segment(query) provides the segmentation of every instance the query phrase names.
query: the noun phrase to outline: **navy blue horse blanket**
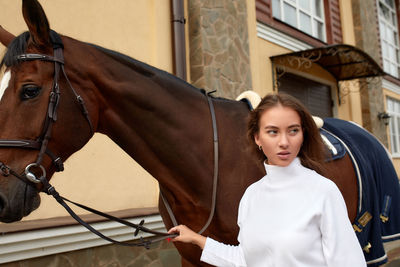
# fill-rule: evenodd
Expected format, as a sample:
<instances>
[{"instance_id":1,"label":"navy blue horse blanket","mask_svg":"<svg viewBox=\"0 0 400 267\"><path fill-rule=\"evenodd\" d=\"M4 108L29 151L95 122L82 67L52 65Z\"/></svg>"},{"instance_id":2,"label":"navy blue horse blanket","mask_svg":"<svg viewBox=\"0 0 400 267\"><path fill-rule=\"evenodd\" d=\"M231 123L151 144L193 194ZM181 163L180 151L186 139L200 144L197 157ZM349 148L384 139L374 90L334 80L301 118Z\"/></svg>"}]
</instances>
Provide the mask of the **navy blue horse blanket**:
<instances>
[{"instance_id":1,"label":"navy blue horse blanket","mask_svg":"<svg viewBox=\"0 0 400 267\"><path fill-rule=\"evenodd\" d=\"M400 239L400 187L399 180L390 158L386 150L380 142L368 132L354 123L332 118L326 118L322 129L327 131L337 136L344 142L347 147L349 155L353 157L353 165L359 168L358 174L359 196L359 209L353 227L363 250L368 266L379 266L387 261L387 257L383 245L384 242Z\"/></svg>"}]
</instances>

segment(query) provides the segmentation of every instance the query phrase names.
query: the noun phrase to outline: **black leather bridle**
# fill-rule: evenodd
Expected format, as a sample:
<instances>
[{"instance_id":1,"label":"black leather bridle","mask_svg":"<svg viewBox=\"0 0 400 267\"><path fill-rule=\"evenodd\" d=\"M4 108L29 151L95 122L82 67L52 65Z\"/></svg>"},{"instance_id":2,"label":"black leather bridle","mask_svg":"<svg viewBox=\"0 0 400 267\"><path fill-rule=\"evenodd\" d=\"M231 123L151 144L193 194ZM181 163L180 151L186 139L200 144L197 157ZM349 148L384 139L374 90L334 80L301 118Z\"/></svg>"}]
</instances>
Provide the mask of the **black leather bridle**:
<instances>
[{"instance_id":1,"label":"black leather bridle","mask_svg":"<svg viewBox=\"0 0 400 267\"><path fill-rule=\"evenodd\" d=\"M28 53L19 55L16 58L18 62L38 60L52 62L54 63L54 77L46 116L42 132L40 136L37 140L22 140L0 139L0 148L10 148L31 149L39 151L36 161L26 166L23 174L18 173L4 163L0 161L0 173L4 176L8 176L11 174L36 189L36 184L41 183L43 186L42 191L54 197L67 211L74 219L93 233L106 240L113 243L125 246L143 246L148 248L151 243L157 242L176 235L151 230L143 226L144 220L137 224L133 223L96 210L75 202L69 200L61 196L49 182L46 177L46 173L45 168L41 165L45 154L50 157L57 171L64 171L62 159L54 155L48 148L48 143L51 137L53 124L57 121L57 111L60 99L60 90L59 85L60 77L60 73L62 73L75 96L79 104L83 114L89 125L92 136L94 131L84 100L75 90L69 80L64 69L63 46L60 36L55 32L51 30L51 36L54 52L54 56ZM65 201L103 217L136 229L133 236L137 236L140 230L141 231L162 237L150 240L144 240L141 238L140 242L123 242L112 239L99 232L90 225L81 219L68 205ZM35 173L30 169L35 168ZM40 171L40 175L34 174Z\"/></svg>"},{"instance_id":2,"label":"black leather bridle","mask_svg":"<svg viewBox=\"0 0 400 267\"><path fill-rule=\"evenodd\" d=\"M60 97L60 90L59 86L60 72L62 72L77 100L80 105L82 112L90 127L92 136L94 132L93 127L85 104L82 98L75 90L72 86L64 69L64 63L62 47L58 45L54 50L54 56L38 54L22 54L17 56L16 59L20 62L37 60L54 62L54 77L52 87L50 94L48 107L43 129L40 137L36 140L12 140L4 139L0 140L0 148L17 148L38 150L39 152L35 162L27 165L25 169L25 178L33 183L40 183L40 179L30 170L35 167L36 171L41 170L41 177L45 177L46 173L44 168L41 164L45 154L50 157L55 167L56 171L64 171L63 160L48 149L48 143L51 137L52 129L53 124L57 121L57 113ZM0 162L0 169L3 170L3 173L10 169L4 163Z\"/></svg>"}]
</instances>

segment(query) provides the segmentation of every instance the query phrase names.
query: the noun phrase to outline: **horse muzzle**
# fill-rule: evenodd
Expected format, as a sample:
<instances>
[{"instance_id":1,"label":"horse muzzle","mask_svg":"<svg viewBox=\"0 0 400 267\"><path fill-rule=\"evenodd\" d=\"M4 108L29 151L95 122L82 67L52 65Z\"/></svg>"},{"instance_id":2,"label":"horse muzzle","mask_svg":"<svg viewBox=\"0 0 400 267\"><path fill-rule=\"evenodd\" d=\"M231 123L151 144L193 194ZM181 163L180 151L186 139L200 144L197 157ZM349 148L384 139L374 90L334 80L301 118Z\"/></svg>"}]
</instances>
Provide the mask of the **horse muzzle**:
<instances>
[{"instance_id":1,"label":"horse muzzle","mask_svg":"<svg viewBox=\"0 0 400 267\"><path fill-rule=\"evenodd\" d=\"M5 188L1 186L5 184L0 182L0 222L9 223L21 220L24 217L30 214L34 210L38 208L40 204L40 198L38 189L20 180L13 177L7 177L8 182Z\"/></svg>"}]
</instances>

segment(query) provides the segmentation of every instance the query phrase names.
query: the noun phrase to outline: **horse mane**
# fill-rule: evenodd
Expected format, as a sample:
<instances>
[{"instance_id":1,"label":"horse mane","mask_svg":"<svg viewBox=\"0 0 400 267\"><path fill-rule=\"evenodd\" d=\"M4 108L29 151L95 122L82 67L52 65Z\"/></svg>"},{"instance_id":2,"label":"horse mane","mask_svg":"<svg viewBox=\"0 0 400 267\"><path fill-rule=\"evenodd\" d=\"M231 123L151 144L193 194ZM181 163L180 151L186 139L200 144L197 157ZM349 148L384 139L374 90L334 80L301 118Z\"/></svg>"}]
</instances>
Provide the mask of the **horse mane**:
<instances>
[{"instance_id":1,"label":"horse mane","mask_svg":"<svg viewBox=\"0 0 400 267\"><path fill-rule=\"evenodd\" d=\"M7 50L0 64L0 70L3 66L10 67L16 65L20 62L16 57L21 54L25 54L26 52L28 41L30 37L30 33L27 31L14 38L7 48ZM57 48L63 48L63 44L61 39L60 37L55 31L51 30L50 33L49 37L54 49Z\"/></svg>"},{"instance_id":2,"label":"horse mane","mask_svg":"<svg viewBox=\"0 0 400 267\"><path fill-rule=\"evenodd\" d=\"M180 83L186 87L197 91L205 95L207 94L206 90L201 88L197 88L184 80L177 77L173 75L166 71L157 68L140 61L134 59L126 55L119 52L102 47L91 43L86 43L98 49L107 55L111 57L119 62L132 68L136 71L146 76L147 77L151 78L156 82L161 81L165 81L165 79L169 79L173 82ZM211 93L207 95L212 98L224 101L232 102L234 100L227 99L223 97L216 97ZM155 80L154 78L159 78Z\"/></svg>"},{"instance_id":3,"label":"horse mane","mask_svg":"<svg viewBox=\"0 0 400 267\"><path fill-rule=\"evenodd\" d=\"M172 82L179 83L188 88L190 88L203 94L207 94L205 90L198 88L183 80L165 71L152 66L140 61L134 59L126 55L119 52L102 47L101 46L89 43L85 43L94 47L102 52L108 56L116 60L121 63L130 67L139 73L147 77L151 78L155 81L165 81L166 78ZM26 53L27 45L28 41L30 37L30 33L27 31L18 36L12 40L7 49L5 54L0 63L0 70L4 67L2 66L10 67L18 64L19 62L16 57L19 55ZM52 42L55 47L57 45L62 46L61 40L57 33L51 30L50 37ZM211 94L209 94L210 97L222 100L229 100L221 97L215 97Z\"/></svg>"},{"instance_id":4,"label":"horse mane","mask_svg":"<svg viewBox=\"0 0 400 267\"><path fill-rule=\"evenodd\" d=\"M10 67L17 64L18 64L18 60L16 58L18 55L26 53L27 43L30 36L30 34L28 31L21 34L12 40L12 41L9 45L4 56L1 61L0 66L0 70L3 66Z\"/></svg>"},{"instance_id":5,"label":"horse mane","mask_svg":"<svg viewBox=\"0 0 400 267\"><path fill-rule=\"evenodd\" d=\"M134 59L126 55L119 52L102 47L91 43L86 43L96 48L105 54L116 60L121 63L130 67L139 73L147 77L152 78L157 82L154 78L158 78L161 80L168 79L174 82L180 83L185 86L191 88L204 94L206 93L204 89L200 89L181 79L165 71L152 66L140 61Z\"/></svg>"}]
</instances>

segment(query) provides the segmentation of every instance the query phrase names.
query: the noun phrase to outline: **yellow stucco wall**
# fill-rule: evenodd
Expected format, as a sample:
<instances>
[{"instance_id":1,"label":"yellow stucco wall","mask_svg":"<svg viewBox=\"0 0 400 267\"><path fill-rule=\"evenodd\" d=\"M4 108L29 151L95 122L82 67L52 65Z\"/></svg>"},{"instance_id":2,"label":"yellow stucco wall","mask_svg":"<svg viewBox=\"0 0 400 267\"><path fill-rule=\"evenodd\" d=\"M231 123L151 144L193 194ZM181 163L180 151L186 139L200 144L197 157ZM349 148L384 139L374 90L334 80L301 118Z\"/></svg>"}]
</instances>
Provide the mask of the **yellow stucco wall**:
<instances>
[{"instance_id":1,"label":"yellow stucco wall","mask_svg":"<svg viewBox=\"0 0 400 267\"><path fill-rule=\"evenodd\" d=\"M62 34L87 42L94 43L121 52L141 61L170 72L173 68L171 34L170 1L148 0L137 0L133 1L119 0L40 0L49 20L51 28ZM109 211L141 207L152 207L157 206L158 198L158 183L106 136L96 134L92 139L83 149L72 156L65 164L65 171L54 176L52 180L53 184L61 194L68 198L105 211ZM0 0L0 24L15 35L27 30L21 12L21 1L7 0ZM27 220L42 218L65 216L66 212L51 198L42 193L42 203L39 209L26 218ZM0 46L0 55L4 53L4 47ZM113 180L113 187L109 186L109 180Z\"/></svg>"},{"instance_id":2,"label":"yellow stucco wall","mask_svg":"<svg viewBox=\"0 0 400 267\"><path fill-rule=\"evenodd\" d=\"M343 102L348 104L343 107L342 112L344 113L340 117L345 119L350 120L362 125L361 99L360 93L357 84L351 89L351 93L347 95L343 98ZM354 46L356 45L354 30L354 26L351 1L345 0L340 0L339 3L341 17L342 33L343 43ZM347 113L347 116L343 115ZM348 87L350 85L347 83Z\"/></svg>"}]
</instances>

